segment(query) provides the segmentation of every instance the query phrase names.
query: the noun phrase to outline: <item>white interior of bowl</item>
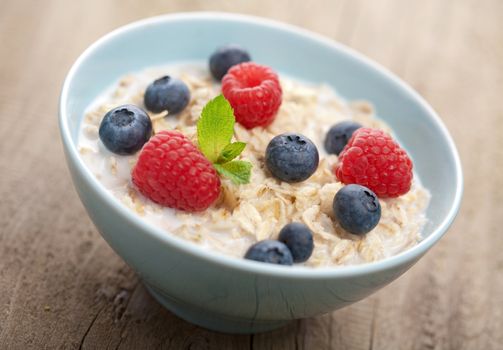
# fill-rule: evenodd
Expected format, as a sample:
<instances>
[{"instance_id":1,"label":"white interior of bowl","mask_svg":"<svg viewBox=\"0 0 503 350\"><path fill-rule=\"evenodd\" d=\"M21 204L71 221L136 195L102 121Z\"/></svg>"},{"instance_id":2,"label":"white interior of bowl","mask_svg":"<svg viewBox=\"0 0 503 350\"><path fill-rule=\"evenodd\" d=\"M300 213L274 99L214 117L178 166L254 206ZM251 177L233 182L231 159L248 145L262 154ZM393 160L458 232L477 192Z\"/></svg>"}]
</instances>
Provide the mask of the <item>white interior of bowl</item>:
<instances>
[{"instance_id":1,"label":"white interior of bowl","mask_svg":"<svg viewBox=\"0 0 503 350\"><path fill-rule=\"evenodd\" d=\"M332 85L345 99L367 99L375 105L378 115L391 126L402 144L413 158L415 169L423 184L433 195L427 212L428 222L423 233L424 239L416 246L396 256L368 264L352 266L312 269L293 267L271 266L210 253L144 222L139 222L148 234L154 234L162 241L219 263L232 265L260 273L303 275L367 273L401 263L421 255L439 239L450 225L458 210L462 194L462 175L459 157L453 142L445 127L432 109L417 93L386 70L352 50L318 35L298 28L268 20L248 16L217 13L186 13L152 18L136 22L116 30L97 41L83 53L71 68L63 87L60 103L60 124L63 141L69 158L93 186L101 187L102 199L119 208L123 215L134 216L133 220L142 220L114 199L88 170L79 156L76 148L78 129L85 109L92 100L124 74L148 67L189 60L206 60L216 47L228 43L237 43L247 48L252 54L254 60L271 66L282 73L311 82L324 82Z\"/></svg>"}]
</instances>

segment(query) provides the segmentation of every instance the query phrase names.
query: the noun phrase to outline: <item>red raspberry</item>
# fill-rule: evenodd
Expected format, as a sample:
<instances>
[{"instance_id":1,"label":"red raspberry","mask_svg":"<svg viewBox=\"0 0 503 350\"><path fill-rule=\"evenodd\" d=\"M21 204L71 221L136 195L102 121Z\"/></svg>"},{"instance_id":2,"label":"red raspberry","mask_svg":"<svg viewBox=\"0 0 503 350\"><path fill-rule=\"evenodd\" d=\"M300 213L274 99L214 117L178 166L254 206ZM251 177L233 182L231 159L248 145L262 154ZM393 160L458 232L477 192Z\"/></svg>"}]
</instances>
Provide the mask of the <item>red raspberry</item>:
<instances>
[{"instance_id":1,"label":"red raspberry","mask_svg":"<svg viewBox=\"0 0 503 350\"><path fill-rule=\"evenodd\" d=\"M266 126L272 123L281 104L282 100L282 91L277 74L271 68L251 62L245 62L232 67L222 79L222 92L233 108L236 119L240 124L249 129L259 126Z\"/></svg>"},{"instance_id":2,"label":"red raspberry","mask_svg":"<svg viewBox=\"0 0 503 350\"><path fill-rule=\"evenodd\" d=\"M412 170L413 166L411 161L406 152L394 141L390 135L380 130L368 128L361 128L356 130L340 154L339 158L339 162L335 168L335 173L338 179L345 184L357 184L365 186L372 190L380 197L397 197L408 192L411 186L412 179L413 175Z\"/></svg>"},{"instance_id":3,"label":"red raspberry","mask_svg":"<svg viewBox=\"0 0 503 350\"><path fill-rule=\"evenodd\" d=\"M144 145L132 173L132 180L142 194L161 205L191 212L205 210L217 199L220 193L220 180L212 164L196 147L189 139L179 132L170 130L160 132L150 139L148 143Z\"/></svg>"}]
</instances>

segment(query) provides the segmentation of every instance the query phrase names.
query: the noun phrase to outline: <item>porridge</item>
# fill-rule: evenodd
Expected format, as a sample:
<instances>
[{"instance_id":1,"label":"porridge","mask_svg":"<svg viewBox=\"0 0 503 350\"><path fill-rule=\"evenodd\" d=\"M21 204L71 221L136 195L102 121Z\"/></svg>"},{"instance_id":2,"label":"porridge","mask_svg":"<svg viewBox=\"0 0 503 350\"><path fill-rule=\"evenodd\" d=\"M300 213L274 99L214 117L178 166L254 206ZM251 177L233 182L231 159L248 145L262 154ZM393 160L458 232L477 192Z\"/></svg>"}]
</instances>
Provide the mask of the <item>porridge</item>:
<instances>
[{"instance_id":1,"label":"porridge","mask_svg":"<svg viewBox=\"0 0 503 350\"><path fill-rule=\"evenodd\" d=\"M238 181L219 175L220 186L213 202L204 210L181 210L163 205L154 197L148 198L132 179L132 172L145 149L127 154L117 154L104 145L100 129L104 116L112 109L125 105L134 105L148 112L153 135L149 142L167 130L177 130L194 144L198 145L198 121L207 103L222 93L222 84L212 77L205 64L194 62L147 69L124 76L112 88L101 95L86 111L79 134L79 151L86 165L107 190L144 220L165 230L167 234L171 234L195 243L208 250L242 258L256 242L274 242L286 224L296 222L308 227L314 246L301 264L313 267L357 264L375 261L398 253L416 244L420 239L420 233L426 219L424 213L428 204L429 193L414 176L405 194L379 197L380 215L375 227L365 234L354 234L343 228L335 210L334 196L346 185L338 179L354 172L337 166L344 152L337 156L326 151L326 136L333 125L343 121L357 122L367 130L380 130L391 133L388 126L375 117L373 107L366 101L344 101L328 85L306 83L283 75L279 79L281 101L273 120L266 125L251 126L238 118L233 129L232 142L247 144L235 160L251 165L248 181ZM275 137L286 133L300 134L315 145L316 156L313 171L304 181L283 181L269 162L268 146ZM154 80L167 75L179 79L187 88L190 97L182 108L174 113L145 107L149 87ZM236 115L241 109L234 108Z\"/></svg>"}]
</instances>

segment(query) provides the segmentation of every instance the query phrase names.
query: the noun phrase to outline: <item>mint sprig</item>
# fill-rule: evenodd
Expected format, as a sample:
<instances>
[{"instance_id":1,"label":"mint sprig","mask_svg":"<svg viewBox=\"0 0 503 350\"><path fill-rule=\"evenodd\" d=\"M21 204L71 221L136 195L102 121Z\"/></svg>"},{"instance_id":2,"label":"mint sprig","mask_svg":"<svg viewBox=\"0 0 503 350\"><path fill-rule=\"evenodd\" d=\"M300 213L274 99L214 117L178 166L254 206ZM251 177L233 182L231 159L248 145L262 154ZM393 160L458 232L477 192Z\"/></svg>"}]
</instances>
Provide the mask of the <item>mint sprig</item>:
<instances>
[{"instance_id":1,"label":"mint sprig","mask_svg":"<svg viewBox=\"0 0 503 350\"><path fill-rule=\"evenodd\" d=\"M236 184L244 184L249 183L251 174L252 163L246 161L234 160L246 148L246 143L242 142L231 142L234 130L235 119L233 109L223 95L219 95L207 103L203 109L197 124L198 146L201 151L213 164L216 170L223 176L227 177Z\"/></svg>"}]
</instances>

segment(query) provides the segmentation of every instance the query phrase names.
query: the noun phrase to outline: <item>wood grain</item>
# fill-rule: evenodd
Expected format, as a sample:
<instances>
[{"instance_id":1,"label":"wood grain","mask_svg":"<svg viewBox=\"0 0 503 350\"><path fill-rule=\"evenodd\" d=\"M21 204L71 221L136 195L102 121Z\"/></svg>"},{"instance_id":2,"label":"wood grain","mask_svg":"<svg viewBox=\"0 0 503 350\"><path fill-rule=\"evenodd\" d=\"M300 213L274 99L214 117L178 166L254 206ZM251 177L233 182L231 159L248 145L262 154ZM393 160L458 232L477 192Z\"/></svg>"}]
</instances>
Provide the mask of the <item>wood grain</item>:
<instances>
[{"instance_id":1,"label":"wood grain","mask_svg":"<svg viewBox=\"0 0 503 350\"><path fill-rule=\"evenodd\" d=\"M503 20L503 2L496 0L428 1L396 0L370 1L317 1L316 5L303 1L150 1L146 2L90 0L83 2L57 0L35 1L0 0L0 349L409 349L503 349L503 343L503 187ZM93 227L74 191L64 162L56 121L58 95L64 76L77 55L98 37L116 27L140 18L169 12L195 10L220 10L265 16L299 25L333 38L362 52L396 73L421 93L441 115L458 145L465 171L465 199L457 221L442 241L403 277L369 298L337 312L316 318L294 322L284 329L252 336L236 336L213 333L186 323L162 308L148 294L135 275L106 244Z\"/></svg>"}]
</instances>

